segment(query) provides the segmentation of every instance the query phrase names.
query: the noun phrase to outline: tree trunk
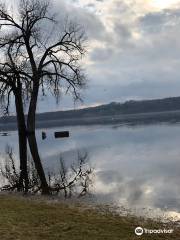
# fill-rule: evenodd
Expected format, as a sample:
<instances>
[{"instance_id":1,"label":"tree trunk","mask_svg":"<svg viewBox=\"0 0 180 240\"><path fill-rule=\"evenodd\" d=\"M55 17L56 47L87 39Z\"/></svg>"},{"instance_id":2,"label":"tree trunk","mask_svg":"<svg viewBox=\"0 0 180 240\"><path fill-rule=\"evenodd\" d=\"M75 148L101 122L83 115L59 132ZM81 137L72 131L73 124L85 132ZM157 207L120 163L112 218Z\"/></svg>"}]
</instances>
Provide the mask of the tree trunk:
<instances>
[{"instance_id":1,"label":"tree trunk","mask_svg":"<svg viewBox=\"0 0 180 240\"><path fill-rule=\"evenodd\" d=\"M25 118L24 114L22 98L21 89L20 90L15 92L15 100L17 119L18 133L19 143L19 147L20 165L20 177L18 187L18 191L23 191L28 192L28 187L29 183L27 167L27 142L26 129Z\"/></svg>"},{"instance_id":2,"label":"tree trunk","mask_svg":"<svg viewBox=\"0 0 180 240\"><path fill-rule=\"evenodd\" d=\"M27 122L27 126L28 140L31 153L33 160L34 160L35 166L41 182L42 194L50 194L49 187L47 183L47 182L44 171L39 154L38 149L35 132L35 119L37 102L39 87L38 85L34 84L33 89L32 96L31 94L31 99L29 107Z\"/></svg>"}]
</instances>

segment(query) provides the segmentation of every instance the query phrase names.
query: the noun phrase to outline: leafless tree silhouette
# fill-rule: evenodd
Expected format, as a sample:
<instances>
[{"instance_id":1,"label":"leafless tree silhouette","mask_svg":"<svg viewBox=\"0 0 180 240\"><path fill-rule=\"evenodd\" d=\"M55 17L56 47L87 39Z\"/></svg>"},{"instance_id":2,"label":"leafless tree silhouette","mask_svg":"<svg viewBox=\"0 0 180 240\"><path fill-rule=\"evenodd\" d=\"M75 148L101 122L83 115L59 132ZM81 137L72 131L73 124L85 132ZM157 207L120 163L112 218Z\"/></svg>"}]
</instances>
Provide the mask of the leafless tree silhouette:
<instances>
[{"instance_id":1,"label":"leafless tree silhouette","mask_svg":"<svg viewBox=\"0 0 180 240\"><path fill-rule=\"evenodd\" d=\"M68 20L63 22L58 22L55 13L51 14L51 7L49 1L39 0L19 0L19 4L16 10L9 10L6 5L1 3L0 8L0 49L1 59L0 64L1 100L6 101L7 105L6 109L7 111L10 103L10 96L14 93L16 106L19 136L20 156L22 178L28 186L27 173L27 138L29 144L30 150L39 176L41 181L43 195L50 193L38 150L35 133L35 119L38 97L40 91L45 95L47 91L50 91L58 101L60 93L71 93L75 99L80 99L80 91L85 85L85 77L80 63L82 58L85 53L85 34L83 29L78 24ZM26 99L28 103L27 123L24 115L23 103Z\"/></svg>"}]
</instances>

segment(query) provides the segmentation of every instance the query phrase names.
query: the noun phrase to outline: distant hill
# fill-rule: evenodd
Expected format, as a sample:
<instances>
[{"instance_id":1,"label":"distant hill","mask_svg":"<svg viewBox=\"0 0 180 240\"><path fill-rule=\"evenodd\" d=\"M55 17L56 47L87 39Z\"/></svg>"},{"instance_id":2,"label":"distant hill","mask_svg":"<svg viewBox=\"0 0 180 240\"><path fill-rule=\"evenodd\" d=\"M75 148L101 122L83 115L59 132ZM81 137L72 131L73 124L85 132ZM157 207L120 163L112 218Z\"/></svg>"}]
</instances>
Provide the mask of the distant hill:
<instances>
[{"instance_id":1,"label":"distant hill","mask_svg":"<svg viewBox=\"0 0 180 240\"><path fill-rule=\"evenodd\" d=\"M131 100L124 103L121 103L113 102L109 104L101 105L96 107L92 107L83 109L76 110L60 111L48 113L44 113L38 114L37 119L43 121L43 120L58 119L74 118L89 117L114 116L112 115L127 114L147 113L154 112L173 111L180 110L180 97L173 97L171 98L159 99L151 100L147 100L135 101Z\"/></svg>"},{"instance_id":2,"label":"distant hill","mask_svg":"<svg viewBox=\"0 0 180 240\"><path fill-rule=\"evenodd\" d=\"M180 103L180 97L172 97L170 98L149 100L133 101L133 100L122 103L113 102L109 104L102 105L95 107L91 107L83 109L72 110L52 112L39 113L36 118L37 122L41 123L41 125L46 126L46 122L54 121L55 125L62 125L69 121L68 125L72 124L73 126L76 121L77 123L79 118L80 125L83 118L88 122L90 122L90 119L96 119L101 118L103 123L103 119L109 119L109 118L113 119L113 116L120 116L115 119L124 119L123 122L126 119L139 118L136 116L150 116L153 120L152 114L157 116L157 114L155 113L166 112L166 114L160 116L167 116L167 112L176 111L176 118L180 118ZM10 124L14 125L16 121L16 116L10 116L6 117L0 117L0 124L1 126ZM172 114L170 114L172 119Z\"/></svg>"}]
</instances>

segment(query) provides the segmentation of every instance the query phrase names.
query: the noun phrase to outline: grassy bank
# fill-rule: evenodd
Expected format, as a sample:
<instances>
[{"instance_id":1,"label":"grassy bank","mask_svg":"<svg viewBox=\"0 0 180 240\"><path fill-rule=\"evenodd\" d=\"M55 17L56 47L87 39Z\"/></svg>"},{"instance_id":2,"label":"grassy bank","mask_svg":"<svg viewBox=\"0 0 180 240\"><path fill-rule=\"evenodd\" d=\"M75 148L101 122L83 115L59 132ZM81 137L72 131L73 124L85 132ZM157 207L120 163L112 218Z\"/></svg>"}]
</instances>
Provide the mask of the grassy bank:
<instances>
[{"instance_id":1,"label":"grassy bank","mask_svg":"<svg viewBox=\"0 0 180 240\"><path fill-rule=\"evenodd\" d=\"M140 226L152 229L162 227L161 224L130 217L124 217L114 216L110 213L102 214L94 210L68 204L60 203L48 203L44 201L27 199L11 195L0 195L0 240L57 240L61 239L66 240L106 240L123 240L146 239L151 239L155 240L162 239L180 239L180 229L175 229L173 234L169 235L168 234L162 235L148 235L137 237L134 233L135 227Z\"/></svg>"}]
</instances>

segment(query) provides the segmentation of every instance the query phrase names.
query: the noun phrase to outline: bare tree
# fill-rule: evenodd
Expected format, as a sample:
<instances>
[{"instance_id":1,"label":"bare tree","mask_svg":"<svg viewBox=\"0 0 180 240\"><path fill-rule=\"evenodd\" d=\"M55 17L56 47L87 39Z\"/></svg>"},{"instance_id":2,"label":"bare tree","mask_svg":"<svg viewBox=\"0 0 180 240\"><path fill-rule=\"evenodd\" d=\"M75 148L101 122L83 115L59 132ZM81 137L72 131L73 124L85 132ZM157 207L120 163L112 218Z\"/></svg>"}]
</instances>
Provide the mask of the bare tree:
<instances>
[{"instance_id":1,"label":"bare tree","mask_svg":"<svg viewBox=\"0 0 180 240\"><path fill-rule=\"evenodd\" d=\"M24 112L22 98L23 100L22 93L22 88L20 80L20 76L15 72L7 62L5 65L3 63L0 67L0 88L1 86L0 93L0 101L3 106L4 104L4 114L8 114L9 110L10 100L12 94L14 95L17 117L18 129L19 143L20 165L20 171L21 169L20 176L18 186L18 191L24 190L27 192L28 187L27 166L27 145L26 128Z\"/></svg>"},{"instance_id":2,"label":"bare tree","mask_svg":"<svg viewBox=\"0 0 180 240\"><path fill-rule=\"evenodd\" d=\"M59 194L64 195L65 198L69 198L72 197L73 193L79 197L81 197L89 193L89 188L92 184L93 170L87 163L88 157L87 153L83 154L78 152L77 162L74 162L69 168L65 165L65 161L61 156L60 159L59 165L57 164L56 168L59 171L53 172L52 171L48 173L48 180L49 188L52 194L58 195ZM5 150L6 156L4 164L0 166L0 176L6 181L6 185L0 186L0 191L17 191L19 187L19 183L20 173L16 165L15 157L11 146L7 145ZM35 194L41 192L41 186L38 175L33 162L32 158L28 155L28 164L27 171L29 184L28 185L28 192Z\"/></svg>"},{"instance_id":3,"label":"bare tree","mask_svg":"<svg viewBox=\"0 0 180 240\"><path fill-rule=\"evenodd\" d=\"M77 161L78 162L75 162L68 168L65 163L64 159L60 156L59 168L59 172L53 175L49 173L49 185L52 192L57 194L62 191L64 192L64 196L65 198L69 198L72 196L73 192L78 193L79 191L79 197L81 197L85 195L89 192L89 188L92 184L92 180L93 170L87 163L88 159L88 154L86 153L87 152L83 153L78 152Z\"/></svg>"},{"instance_id":4,"label":"bare tree","mask_svg":"<svg viewBox=\"0 0 180 240\"><path fill-rule=\"evenodd\" d=\"M0 5L0 25L1 29L0 46L0 53L2 56L0 64L2 68L2 74L0 73L1 82L3 83L4 74L9 70L15 76L19 99L21 97L21 104L23 101L22 99L25 95L29 101L29 105L26 128L27 136L31 153L35 163L36 168L41 180L42 188L42 193L48 194L49 190L45 175L39 154L35 134L35 119L38 97L40 90L44 94L49 90L58 100L60 92L65 93L71 92L75 99L80 99L80 94L79 90L85 86L85 77L81 68L80 62L85 52L85 48L84 44L85 38L84 30L79 25L68 20L62 24L58 22L55 14L51 14L51 9L49 1L37 0L19 0L19 4L16 11L10 12L4 3ZM21 117L18 120L19 131L23 121ZM11 84L6 86L11 90ZM16 111L21 112L17 106ZM45 26L48 26L48 31Z\"/></svg>"}]
</instances>

